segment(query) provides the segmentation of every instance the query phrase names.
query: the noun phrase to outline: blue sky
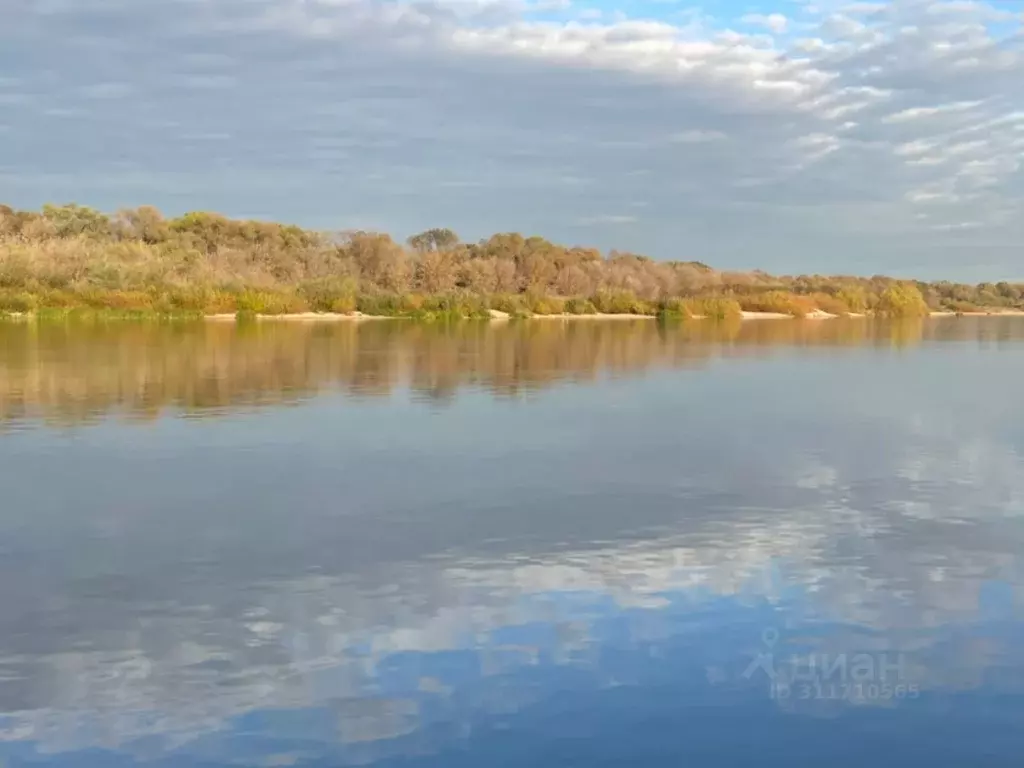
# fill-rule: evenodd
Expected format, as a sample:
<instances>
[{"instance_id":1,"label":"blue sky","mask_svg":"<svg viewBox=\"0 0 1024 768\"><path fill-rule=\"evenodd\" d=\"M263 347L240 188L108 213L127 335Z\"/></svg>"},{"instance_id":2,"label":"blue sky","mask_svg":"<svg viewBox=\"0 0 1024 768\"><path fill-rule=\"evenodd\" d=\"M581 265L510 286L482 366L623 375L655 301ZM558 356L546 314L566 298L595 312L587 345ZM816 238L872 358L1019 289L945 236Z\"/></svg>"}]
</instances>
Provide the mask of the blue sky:
<instances>
[{"instance_id":1,"label":"blue sky","mask_svg":"<svg viewBox=\"0 0 1024 768\"><path fill-rule=\"evenodd\" d=\"M22 207L72 201L105 209L152 203L172 213L195 209L291 221L313 227L382 229L402 237L429 226L453 226L466 240L510 230L541 234L559 241L632 250L663 258L700 259L719 266L789 272L885 273L974 280L1024 279L1021 154L1024 150L1024 3L959 0L707 2L574 0L7 0L0 35L0 199Z\"/></svg>"}]
</instances>

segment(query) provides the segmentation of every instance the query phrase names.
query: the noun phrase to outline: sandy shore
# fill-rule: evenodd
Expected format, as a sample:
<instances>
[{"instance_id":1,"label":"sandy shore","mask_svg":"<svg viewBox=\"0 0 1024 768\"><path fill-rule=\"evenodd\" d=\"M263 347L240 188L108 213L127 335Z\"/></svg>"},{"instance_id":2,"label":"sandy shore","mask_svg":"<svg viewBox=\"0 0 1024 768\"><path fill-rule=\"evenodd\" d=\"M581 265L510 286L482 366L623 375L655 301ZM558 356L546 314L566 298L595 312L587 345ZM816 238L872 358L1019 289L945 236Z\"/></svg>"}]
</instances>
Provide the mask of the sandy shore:
<instances>
[{"instance_id":1,"label":"sandy shore","mask_svg":"<svg viewBox=\"0 0 1024 768\"><path fill-rule=\"evenodd\" d=\"M793 315L784 313L766 312L743 311L741 314L742 319L748 320L771 319L795 319ZM835 318L840 316L819 310L815 310L806 314L802 319L812 320L829 319Z\"/></svg>"},{"instance_id":2,"label":"sandy shore","mask_svg":"<svg viewBox=\"0 0 1024 768\"><path fill-rule=\"evenodd\" d=\"M655 315L619 314L593 313L580 314L563 313L559 314L533 314L529 319L558 319L603 320L625 320L648 319L655 319ZM501 311L490 309L491 318L495 320L509 320L510 314Z\"/></svg>"},{"instance_id":3,"label":"sandy shore","mask_svg":"<svg viewBox=\"0 0 1024 768\"><path fill-rule=\"evenodd\" d=\"M371 315L360 313L303 312L277 315L254 315L253 319L260 321L332 322L409 319L400 317ZM656 319L655 315L613 314L598 313L580 314L531 315L530 319L547 320L633 320ZM1024 317L1024 310L994 309L989 311L971 311L958 313L951 311L932 311L929 316L936 318L949 317ZM793 320L794 316L783 313L742 311L741 320ZM841 316L815 309L800 320L822 320L842 317L853 318L863 318L868 316L862 313L852 313ZM205 321L218 322L234 322L238 320L235 313L218 313L204 316ZM32 317L33 313L12 312L0 314L0 318L11 319L26 319ZM496 321L506 321L510 319L509 313L491 309L490 318ZM693 316L693 319L707 319L702 316Z\"/></svg>"},{"instance_id":4,"label":"sandy shore","mask_svg":"<svg viewBox=\"0 0 1024 768\"><path fill-rule=\"evenodd\" d=\"M370 315L359 312L350 313L316 312L304 312L302 313L295 313L271 315L254 315L253 319L261 321L275 320L290 321L350 321L373 320L403 319L389 316L380 316ZM234 321L238 319L235 313L223 313L221 314L206 315L204 319L210 321Z\"/></svg>"},{"instance_id":5,"label":"sandy shore","mask_svg":"<svg viewBox=\"0 0 1024 768\"><path fill-rule=\"evenodd\" d=\"M930 313L930 317L951 317L958 316L981 317L995 317L1004 316L1017 317L1024 316L1024 310L1006 309L995 309L988 311L968 311L959 313L950 311L935 311Z\"/></svg>"}]
</instances>

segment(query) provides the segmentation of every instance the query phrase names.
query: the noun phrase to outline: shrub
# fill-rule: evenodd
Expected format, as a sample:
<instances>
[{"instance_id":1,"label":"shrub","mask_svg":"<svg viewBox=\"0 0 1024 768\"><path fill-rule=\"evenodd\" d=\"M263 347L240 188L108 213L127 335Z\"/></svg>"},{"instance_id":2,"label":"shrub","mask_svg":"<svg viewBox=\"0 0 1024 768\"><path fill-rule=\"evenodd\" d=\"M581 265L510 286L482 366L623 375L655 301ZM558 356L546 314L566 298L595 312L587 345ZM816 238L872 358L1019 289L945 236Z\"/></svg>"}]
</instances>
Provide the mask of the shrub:
<instances>
[{"instance_id":1,"label":"shrub","mask_svg":"<svg viewBox=\"0 0 1024 768\"><path fill-rule=\"evenodd\" d=\"M767 292L743 296L738 298L741 311L762 312L785 314L797 317L803 317L815 309L815 302L808 297L782 291L767 291Z\"/></svg>"},{"instance_id":2,"label":"shrub","mask_svg":"<svg viewBox=\"0 0 1024 768\"><path fill-rule=\"evenodd\" d=\"M944 303L944 308L957 313L974 312L980 312L985 309L977 305L972 302L956 300L951 300Z\"/></svg>"},{"instance_id":3,"label":"shrub","mask_svg":"<svg viewBox=\"0 0 1024 768\"><path fill-rule=\"evenodd\" d=\"M245 290L236 297L236 308L239 313L247 314L278 315L308 311L309 306L302 297L294 294L275 293L264 291Z\"/></svg>"},{"instance_id":4,"label":"shrub","mask_svg":"<svg viewBox=\"0 0 1024 768\"><path fill-rule=\"evenodd\" d=\"M37 299L34 295L24 292L0 291L0 313L23 313L35 311L38 306Z\"/></svg>"},{"instance_id":5,"label":"shrub","mask_svg":"<svg viewBox=\"0 0 1024 768\"><path fill-rule=\"evenodd\" d=\"M541 296L528 294L524 297L529 310L535 314L542 315L556 315L565 313L565 301L556 297Z\"/></svg>"},{"instance_id":6,"label":"shrub","mask_svg":"<svg viewBox=\"0 0 1024 768\"><path fill-rule=\"evenodd\" d=\"M357 309L357 298L354 294L349 296L341 296L332 300L328 308L328 311L339 314L353 314Z\"/></svg>"},{"instance_id":7,"label":"shrub","mask_svg":"<svg viewBox=\"0 0 1024 768\"><path fill-rule=\"evenodd\" d=\"M571 298L566 301L564 308L565 312L575 315L585 315L596 314L596 308L590 300L581 298Z\"/></svg>"},{"instance_id":8,"label":"shrub","mask_svg":"<svg viewBox=\"0 0 1024 768\"><path fill-rule=\"evenodd\" d=\"M861 314L868 311L871 307L870 298L867 291L861 286L848 285L841 288L836 295L836 298L845 304L849 312Z\"/></svg>"},{"instance_id":9,"label":"shrub","mask_svg":"<svg viewBox=\"0 0 1024 768\"><path fill-rule=\"evenodd\" d=\"M232 313L238 310L237 298L235 294L205 286L199 285L172 288L165 294L164 299L170 311L197 312L212 314Z\"/></svg>"},{"instance_id":10,"label":"shrub","mask_svg":"<svg viewBox=\"0 0 1024 768\"><path fill-rule=\"evenodd\" d=\"M528 316L530 312L527 306L523 296L515 294L500 294L491 297L490 304L491 308L508 314L512 317L521 317Z\"/></svg>"},{"instance_id":11,"label":"shrub","mask_svg":"<svg viewBox=\"0 0 1024 768\"><path fill-rule=\"evenodd\" d=\"M598 312L608 314L641 314L641 303L632 291L623 291L607 292L601 291L592 298L592 302Z\"/></svg>"},{"instance_id":12,"label":"shrub","mask_svg":"<svg viewBox=\"0 0 1024 768\"><path fill-rule=\"evenodd\" d=\"M405 304L407 311L415 317L426 320L459 320L466 316L466 311L473 311L466 307L458 296L444 294L440 295L407 297Z\"/></svg>"},{"instance_id":13,"label":"shrub","mask_svg":"<svg viewBox=\"0 0 1024 768\"><path fill-rule=\"evenodd\" d=\"M27 253L22 249L6 248L0 251L0 288L13 288L26 286L33 276L33 268Z\"/></svg>"},{"instance_id":14,"label":"shrub","mask_svg":"<svg viewBox=\"0 0 1024 768\"><path fill-rule=\"evenodd\" d=\"M378 316L397 317L406 316L423 308L422 298L404 294L381 292L377 293L359 294L356 304L358 311L368 315Z\"/></svg>"},{"instance_id":15,"label":"shrub","mask_svg":"<svg viewBox=\"0 0 1024 768\"><path fill-rule=\"evenodd\" d=\"M298 287L298 292L306 301L313 312L331 312L350 313L355 311L357 303L357 285L355 280L351 278L343 278L329 277L303 283Z\"/></svg>"},{"instance_id":16,"label":"shrub","mask_svg":"<svg viewBox=\"0 0 1024 768\"><path fill-rule=\"evenodd\" d=\"M674 297L665 300L660 303L658 309L658 316L661 317L677 319L689 319L693 317L691 310L686 301L678 297Z\"/></svg>"},{"instance_id":17,"label":"shrub","mask_svg":"<svg viewBox=\"0 0 1024 768\"><path fill-rule=\"evenodd\" d=\"M825 293L815 293L811 297L818 309L831 314L839 316L847 316L850 312L850 308L840 297Z\"/></svg>"},{"instance_id":18,"label":"shrub","mask_svg":"<svg viewBox=\"0 0 1024 768\"><path fill-rule=\"evenodd\" d=\"M468 319L485 319L490 318L490 302L489 297L470 293L463 293L455 296L452 310L458 313L460 317Z\"/></svg>"},{"instance_id":19,"label":"shrub","mask_svg":"<svg viewBox=\"0 0 1024 768\"><path fill-rule=\"evenodd\" d=\"M877 314L887 317L920 317L928 315L930 311L919 289L912 283L901 282L892 284L885 289L881 295L875 310Z\"/></svg>"},{"instance_id":20,"label":"shrub","mask_svg":"<svg viewBox=\"0 0 1024 768\"><path fill-rule=\"evenodd\" d=\"M45 289L38 294L37 304L40 311L44 309L68 309L74 306L78 303L76 297L66 291L54 289Z\"/></svg>"},{"instance_id":21,"label":"shrub","mask_svg":"<svg viewBox=\"0 0 1024 768\"><path fill-rule=\"evenodd\" d=\"M734 298L716 297L706 297L702 298L684 299L682 303L691 316L700 317L717 320L737 319L741 317L742 311L738 302Z\"/></svg>"}]
</instances>

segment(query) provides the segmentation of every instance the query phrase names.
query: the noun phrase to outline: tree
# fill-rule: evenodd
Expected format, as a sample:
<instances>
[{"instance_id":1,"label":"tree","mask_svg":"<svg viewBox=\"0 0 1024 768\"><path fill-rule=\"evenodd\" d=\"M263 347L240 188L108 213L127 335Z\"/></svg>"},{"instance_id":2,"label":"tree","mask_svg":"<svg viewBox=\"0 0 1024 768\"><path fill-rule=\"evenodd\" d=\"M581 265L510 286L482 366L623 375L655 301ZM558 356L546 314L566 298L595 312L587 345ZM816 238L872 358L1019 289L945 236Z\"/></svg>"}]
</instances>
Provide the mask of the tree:
<instances>
[{"instance_id":1,"label":"tree","mask_svg":"<svg viewBox=\"0 0 1024 768\"><path fill-rule=\"evenodd\" d=\"M585 296L592 293L592 285L586 272L579 265L571 265L559 272L555 282L556 289L560 295L568 297Z\"/></svg>"},{"instance_id":2,"label":"tree","mask_svg":"<svg viewBox=\"0 0 1024 768\"><path fill-rule=\"evenodd\" d=\"M408 238L407 242L410 247L422 253L449 250L461 243L458 235L449 228L432 228Z\"/></svg>"},{"instance_id":3,"label":"tree","mask_svg":"<svg viewBox=\"0 0 1024 768\"><path fill-rule=\"evenodd\" d=\"M405 290L408 286L410 274L409 263L404 250L385 234L358 231L350 234L343 248L358 266L361 278L369 284L388 291L399 292Z\"/></svg>"},{"instance_id":4,"label":"tree","mask_svg":"<svg viewBox=\"0 0 1024 768\"><path fill-rule=\"evenodd\" d=\"M416 284L418 289L428 294L444 294L449 293L455 288L457 273L452 253L433 250L422 254L416 266Z\"/></svg>"},{"instance_id":5,"label":"tree","mask_svg":"<svg viewBox=\"0 0 1024 768\"><path fill-rule=\"evenodd\" d=\"M928 315L930 311L919 289L913 283L903 282L896 282L889 285L881 294L876 310L878 314L889 317L919 317Z\"/></svg>"},{"instance_id":6,"label":"tree","mask_svg":"<svg viewBox=\"0 0 1024 768\"><path fill-rule=\"evenodd\" d=\"M518 292L520 287L515 264L511 259L500 258L495 260L495 290L500 293L511 293Z\"/></svg>"},{"instance_id":7,"label":"tree","mask_svg":"<svg viewBox=\"0 0 1024 768\"><path fill-rule=\"evenodd\" d=\"M869 307L867 292L861 285L846 285L841 288L835 297L845 304L849 311L858 314L866 312Z\"/></svg>"},{"instance_id":8,"label":"tree","mask_svg":"<svg viewBox=\"0 0 1024 768\"><path fill-rule=\"evenodd\" d=\"M150 206L144 206L136 209L127 209L119 211L114 219L115 227L120 231L122 238L138 240L152 244L166 241L170 235L170 229L159 210Z\"/></svg>"},{"instance_id":9,"label":"tree","mask_svg":"<svg viewBox=\"0 0 1024 768\"><path fill-rule=\"evenodd\" d=\"M42 213L44 219L52 225L55 236L60 238L88 235L99 237L107 236L111 233L110 221L107 216L93 209L75 204L56 206L47 204L43 206Z\"/></svg>"}]
</instances>

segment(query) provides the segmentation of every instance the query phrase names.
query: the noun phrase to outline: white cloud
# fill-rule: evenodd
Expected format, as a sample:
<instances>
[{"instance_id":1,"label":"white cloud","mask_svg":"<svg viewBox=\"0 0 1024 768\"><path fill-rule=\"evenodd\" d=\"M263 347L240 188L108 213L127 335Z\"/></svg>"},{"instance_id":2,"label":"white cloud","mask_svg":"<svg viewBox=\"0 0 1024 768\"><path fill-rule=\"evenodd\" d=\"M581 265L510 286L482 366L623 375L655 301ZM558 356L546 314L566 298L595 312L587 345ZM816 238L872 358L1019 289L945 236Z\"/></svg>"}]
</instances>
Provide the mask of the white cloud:
<instances>
[{"instance_id":1,"label":"white cloud","mask_svg":"<svg viewBox=\"0 0 1024 768\"><path fill-rule=\"evenodd\" d=\"M653 21L578 3L463 2L230 0L201 4L178 0L140 6L121 0L50 3L44 16L30 3L15 4L0 39L19 76L0 97L9 177L19 179L17 204L76 198L97 205L152 202L174 208L259 209L321 227L351 208L369 212L399 234L441 222L473 235L520 228L564 238L595 210L623 210L640 195L653 201L641 227L632 227L633 249L671 257L681 248L724 266L749 266L753 246L766 269L829 271L855 270L885 271L887 260L905 257L908 240L942 272L977 260L931 246L928 228L904 231L898 244L869 212L887 202L894 218L913 224L914 200L924 190L941 189L964 221L984 220L988 211L1018 211L987 234L1005 252L1024 232L1024 191L1017 163L1024 124L1024 38L997 40L989 25L1002 16L988 3L925 3L918 0L837 5L823 12L763 13L742 19L767 33L743 34L700 11ZM220 167L261 182L233 188L228 177L214 185L194 183L190 202L158 185L169 174L204 178ZM836 221L862 221L855 238L832 241L819 221L823 203L834 207ZM152 181L114 191L125 172L116 161L133 162ZM72 113L89 108L89 122L45 121L46 112ZM306 196L256 192L276 188L309 190ZM564 178L590 179L566 196ZM223 136L231 142L195 141L196 136ZM344 140L348 146L328 148L326 139ZM865 251L879 261L864 265Z\"/></svg>"},{"instance_id":2,"label":"white cloud","mask_svg":"<svg viewBox=\"0 0 1024 768\"><path fill-rule=\"evenodd\" d=\"M884 118L884 122L893 123L903 122L945 114L963 112L975 108L980 105L981 101L966 101L942 105L925 107L916 107L905 109Z\"/></svg>"}]
</instances>

